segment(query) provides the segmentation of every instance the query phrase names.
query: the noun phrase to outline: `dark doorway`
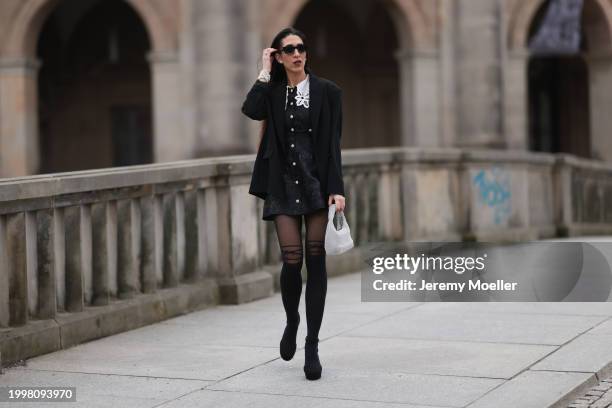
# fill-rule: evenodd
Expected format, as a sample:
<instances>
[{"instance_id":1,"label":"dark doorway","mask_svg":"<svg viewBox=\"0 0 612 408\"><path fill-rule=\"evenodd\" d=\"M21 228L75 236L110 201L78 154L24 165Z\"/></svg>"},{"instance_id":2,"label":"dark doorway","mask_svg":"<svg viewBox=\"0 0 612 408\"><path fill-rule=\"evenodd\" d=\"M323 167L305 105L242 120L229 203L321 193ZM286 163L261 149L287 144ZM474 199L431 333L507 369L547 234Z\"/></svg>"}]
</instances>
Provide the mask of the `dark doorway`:
<instances>
[{"instance_id":1,"label":"dark doorway","mask_svg":"<svg viewBox=\"0 0 612 408\"><path fill-rule=\"evenodd\" d=\"M39 117L41 153L41 173L68 171L148 163L152 162L151 87L151 75L146 55L150 48L148 33L141 19L128 3L122 0L64 0L52 13L45 22L39 38L38 55L42 63L39 78Z\"/></svg>"},{"instance_id":2,"label":"dark doorway","mask_svg":"<svg viewBox=\"0 0 612 408\"><path fill-rule=\"evenodd\" d=\"M569 153L584 157L590 157L590 119L588 66L582 57L550 57L548 58L531 58L529 65L529 100L530 132L530 146L532 150L544 152L560 152Z\"/></svg>"},{"instance_id":3,"label":"dark doorway","mask_svg":"<svg viewBox=\"0 0 612 408\"><path fill-rule=\"evenodd\" d=\"M313 0L308 2L295 21L295 26L306 34L311 50L308 55L310 65L315 73L336 82L343 90L343 148L389 146L401 145L399 111L399 75L398 64L394 54L399 46L394 24L384 2L377 0Z\"/></svg>"},{"instance_id":4,"label":"dark doorway","mask_svg":"<svg viewBox=\"0 0 612 408\"><path fill-rule=\"evenodd\" d=\"M530 58L528 66L529 128L529 139L530 149L535 151L557 153L568 153L584 157L591 157L591 138L589 80L589 68L583 56L589 49L587 27L592 24L593 4L586 0L581 19L581 37L580 54L572 56L539 56ZM539 9L534 18L530 28L529 39L531 40L540 26L550 4L548 0Z\"/></svg>"}]
</instances>

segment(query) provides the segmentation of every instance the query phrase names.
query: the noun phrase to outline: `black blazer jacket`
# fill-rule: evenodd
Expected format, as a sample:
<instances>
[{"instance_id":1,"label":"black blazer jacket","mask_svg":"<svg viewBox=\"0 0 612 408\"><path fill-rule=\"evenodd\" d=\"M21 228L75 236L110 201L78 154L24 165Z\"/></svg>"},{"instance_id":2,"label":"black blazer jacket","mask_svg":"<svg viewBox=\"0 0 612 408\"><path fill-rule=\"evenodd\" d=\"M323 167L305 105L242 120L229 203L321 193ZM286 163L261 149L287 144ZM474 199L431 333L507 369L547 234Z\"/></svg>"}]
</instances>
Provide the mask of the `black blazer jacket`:
<instances>
[{"instance_id":1,"label":"black blazer jacket","mask_svg":"<svg viewBox=\"0 0 612 408\"><path fill-rule=\"evenodd\" d=\"M285 198L282 175L283 165L287 156L287 148L284 130L286 92L287 82L277 83L256 81L248 93L242 107L242 112L248 117L254 120L266 120L266 127L256 156L249 193L265 200L268 193L280 198ZM345 195L344 190L340 145L342 128L342 91L334 82L316 76L310 69L306 68L306 72L310 75L310 92L309 107L312 125L312 135L314 143L314 154L322 190L326 198L331 194Z\"/></svg>"}]
</instances>

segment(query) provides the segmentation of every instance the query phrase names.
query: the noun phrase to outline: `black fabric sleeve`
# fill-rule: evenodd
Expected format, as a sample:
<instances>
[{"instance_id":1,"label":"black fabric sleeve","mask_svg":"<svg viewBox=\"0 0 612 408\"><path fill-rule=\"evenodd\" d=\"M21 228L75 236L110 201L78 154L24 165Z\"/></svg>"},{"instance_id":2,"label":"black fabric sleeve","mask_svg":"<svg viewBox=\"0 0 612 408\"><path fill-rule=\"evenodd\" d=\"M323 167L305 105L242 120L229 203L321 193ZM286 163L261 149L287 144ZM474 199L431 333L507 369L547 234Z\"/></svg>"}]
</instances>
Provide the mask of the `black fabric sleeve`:
<instances>
[{"instance_id":1,"label":"black fabric sleeve","mask_svg":"<svg viewBox=\"0 0 612 408\"><path fill-rule=\"evenodd\" d=\"M342 168L342 162L340 145L342 130L342 92L340 88L336 87L331 89L331 101L332 119L331 140L328 170L328 194L334 194L345 195Z\"/></svg>"},{"instance_id":2,"label":"black fabric sleeve","mask_svg":"<svg viewBox=\"0 0 612 408\"><path fill-rule=\"evenodd\" d=\"M266 103L270 90L271 84L257 80L248 93L241 109L242 113L251 119L260 121L267 118L267 108Z\"/></svg>"}]
</instances>

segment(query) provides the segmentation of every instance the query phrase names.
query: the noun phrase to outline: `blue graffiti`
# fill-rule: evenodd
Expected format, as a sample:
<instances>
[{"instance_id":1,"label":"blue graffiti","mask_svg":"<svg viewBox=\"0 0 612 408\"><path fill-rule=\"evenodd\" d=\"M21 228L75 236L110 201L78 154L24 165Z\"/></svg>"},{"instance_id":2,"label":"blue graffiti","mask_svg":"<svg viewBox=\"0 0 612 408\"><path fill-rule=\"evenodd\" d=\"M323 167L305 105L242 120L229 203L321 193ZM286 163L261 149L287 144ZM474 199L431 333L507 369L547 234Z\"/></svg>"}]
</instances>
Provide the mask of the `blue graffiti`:
<instances>
[{"instance_id":1,"label":"blue graffiti","mask_svg":"<svg viewBox=\"0 0 612 408\"><path fill-rule=\"evenodd\" d=\"M511 212L511 198L510 179L508 174L504 172L499 168L492 168L489 179L483 169L473 178L474 185L479 189L479 198L481 203L493 209L494 220L495 224L500 224L507 219Z\"/></svg>"}]
</instances>

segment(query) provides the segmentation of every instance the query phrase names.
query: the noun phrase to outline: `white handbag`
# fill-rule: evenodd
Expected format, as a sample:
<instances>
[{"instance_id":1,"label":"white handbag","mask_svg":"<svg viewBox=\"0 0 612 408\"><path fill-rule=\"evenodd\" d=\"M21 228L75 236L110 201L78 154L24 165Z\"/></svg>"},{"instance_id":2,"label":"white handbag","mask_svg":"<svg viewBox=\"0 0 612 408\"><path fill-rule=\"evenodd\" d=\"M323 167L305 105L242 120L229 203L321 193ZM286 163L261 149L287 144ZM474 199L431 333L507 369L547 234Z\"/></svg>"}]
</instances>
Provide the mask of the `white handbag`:
<instances>
[{"instance_id":1,"label":"white handbag","mask_svg":"<svg viewBox=\"0 0 612 408\"><path fill-rule=\"evenodd\" d=\"M343 211L339 213L338 217L340 218L340 230L336 229L334 222L336 211L336 204L332 204L329 208L328 213L328 221L325 238L325 250L328 255L339 255L349 250L354 247L354 243L350 234L350 229Z\"/></svg>"}]
</instances>

